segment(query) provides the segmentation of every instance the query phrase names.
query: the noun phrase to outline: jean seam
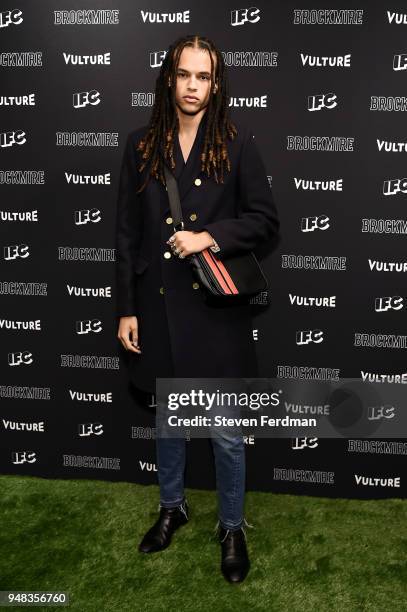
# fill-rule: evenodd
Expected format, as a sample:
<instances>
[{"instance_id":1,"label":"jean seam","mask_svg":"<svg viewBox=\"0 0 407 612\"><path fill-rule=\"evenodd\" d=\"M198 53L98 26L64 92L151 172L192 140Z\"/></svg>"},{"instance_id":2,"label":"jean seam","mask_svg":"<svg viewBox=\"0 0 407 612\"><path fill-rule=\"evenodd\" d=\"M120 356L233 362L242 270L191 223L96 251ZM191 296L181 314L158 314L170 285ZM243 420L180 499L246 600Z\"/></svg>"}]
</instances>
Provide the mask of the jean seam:
<instances>
[{"instance_id":1,"label":"jean seam","mask_svg":"<svg viewBox=\"0 0 407 612\"><path fill-rule=\"evenodd\" d=\"M232 494L230 497L229 504L230 515L233 516L236 504L237 490L237 483L239 470L240 458L237 454L234 459L233 473L232 484ZM220 521L221 526L223 526L228 529L239 528L242 523L242 519L235 525L231 526L230 524L226 526L226 522ZM239 527L236 527L237 524Z\"/></svg>"},{"instance_id":2,"label":"jean seam","mask_svg":"<svg viewBox=\"0 0 407 612\"><path fill-rule=\"evenodd\" d=\"M177 499L173 501L162 501L160 498L160 505L163 507L178 506L182 504L184 500L184 496L183 498Z\"/></svg>"},{"instance_id":3,"label":"jean seam","mask_svg":"<svg viewBox=\"0 0 407 612\"><path fill-rule=\"evenodd\" d=\"M170 502L160 497L160 504L164 507L171 505L179 505L183 502L185 495L183 483L183 469L185 466L185 447L182 445L185 444L185 440L181 440L181 444L175 446L175 453L173 450L173 465L175 465L175 470L176 477L171 484L171 488L179 493L178 494L175 500ZM165 455L166 449L162 447L160 453L159 442L160 439L157 439L158 473L158 477L160 488L160 493L164 489L163 478L160 470L162 467L160 459ZM182 464L180 469L181 462Z\"/></svg>"},{"instance_id":4,"label":"jean seam","mask_svg":"<svg viewBox=\"0 0 407 612\"><path fill-rule=\"evenodd\" d=\"M245 476L245 465L244 446L242 446L240 450L233 455L232 471L231 486L231 490L228 501L227 512L228 515L233 517L237 502L239 472L244 471L244 478ZM227 521L223 520L222 512L220 512L219 523L221 526L227 529L239 529L243 523L243 518L241 517L239 522L232 525ZM224 448L220 442L218 452L222 452ZM219 473L219 484L221 483L222 479ZM244 444L241 437L239 437L239 442ZM221 501L222 499L222 495L218 494ZM221 487L219 485L218 487L221 494ZM236 443L236 440L232 441ZM244 495L244 490L242 494Z\"/></svg>"}]
</instances>

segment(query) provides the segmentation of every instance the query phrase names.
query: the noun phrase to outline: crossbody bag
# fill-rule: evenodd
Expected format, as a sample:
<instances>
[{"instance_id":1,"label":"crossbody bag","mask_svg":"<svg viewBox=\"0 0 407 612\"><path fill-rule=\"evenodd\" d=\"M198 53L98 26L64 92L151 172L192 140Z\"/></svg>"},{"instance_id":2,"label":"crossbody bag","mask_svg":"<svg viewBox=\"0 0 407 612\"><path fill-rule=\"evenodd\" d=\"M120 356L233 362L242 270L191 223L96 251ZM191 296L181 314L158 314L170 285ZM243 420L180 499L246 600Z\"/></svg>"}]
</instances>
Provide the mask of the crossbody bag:
<instances>
[{"instance_id":1,"label":"crossbody bag","mask_svg":"<svg viewBox=\"0 0 407 612\"><path fill-rule=\"evenodd\" d=\"M191 266L193 276L209 294L222 297L243 296L252 296L266 290L269 284L267 279L253 251L245 251L219 259L209 247L200 252L191 254L186 258ZM184 230L184 225L177 181L166 165L164 163L164 170L171 213L173 221L174 231Z\"/></svg>"}]
</instances>

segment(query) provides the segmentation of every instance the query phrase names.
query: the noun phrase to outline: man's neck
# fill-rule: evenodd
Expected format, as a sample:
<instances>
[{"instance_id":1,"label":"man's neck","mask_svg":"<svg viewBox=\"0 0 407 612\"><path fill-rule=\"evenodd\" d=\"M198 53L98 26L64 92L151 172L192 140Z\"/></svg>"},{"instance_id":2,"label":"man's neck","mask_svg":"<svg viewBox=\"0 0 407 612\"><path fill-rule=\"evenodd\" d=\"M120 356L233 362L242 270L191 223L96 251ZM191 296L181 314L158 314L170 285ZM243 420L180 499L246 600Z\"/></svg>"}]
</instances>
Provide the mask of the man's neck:
<instances>
[{"instance_id":1,"label":"man's neck","mask_svg":"<svg viewBox=\"0 0 407 612\"><path fill-rule=\"evenodd\" d=\"M186 136L186 137L195 135L197 131L202 118L205 113L207 109L205 108L200 111L194 115L187 115L183 113L177 108L177 111L179 123L179 134L182 138L182 136Z\"/></svg>"}]
</instances>

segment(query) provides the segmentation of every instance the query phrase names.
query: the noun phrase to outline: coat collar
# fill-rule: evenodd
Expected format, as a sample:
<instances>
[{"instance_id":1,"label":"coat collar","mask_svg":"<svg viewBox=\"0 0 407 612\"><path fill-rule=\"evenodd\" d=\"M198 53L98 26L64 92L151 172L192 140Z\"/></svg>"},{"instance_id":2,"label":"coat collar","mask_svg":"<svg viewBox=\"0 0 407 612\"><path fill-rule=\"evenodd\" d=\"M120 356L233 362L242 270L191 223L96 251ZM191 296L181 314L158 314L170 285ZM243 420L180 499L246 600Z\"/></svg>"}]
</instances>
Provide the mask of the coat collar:
<instances>
[{"instance_id":1,"label":"coat collar","mask_svg":"<svg viewBox=\"0 0 407 612\"><path fill-rule=\"evenodd\" d=\"M201 154L204 142L205 132L207 121L207 110L203 116L198 127L197 133L186 163L185 164L178 136L178 131L176 131L174 141L174 157L176 166L171 170L177 180L181 203L194 184L195 179L202 175L201 168ZM168 207L169 210L169 202Z\"/></svg>"}]
</instances>

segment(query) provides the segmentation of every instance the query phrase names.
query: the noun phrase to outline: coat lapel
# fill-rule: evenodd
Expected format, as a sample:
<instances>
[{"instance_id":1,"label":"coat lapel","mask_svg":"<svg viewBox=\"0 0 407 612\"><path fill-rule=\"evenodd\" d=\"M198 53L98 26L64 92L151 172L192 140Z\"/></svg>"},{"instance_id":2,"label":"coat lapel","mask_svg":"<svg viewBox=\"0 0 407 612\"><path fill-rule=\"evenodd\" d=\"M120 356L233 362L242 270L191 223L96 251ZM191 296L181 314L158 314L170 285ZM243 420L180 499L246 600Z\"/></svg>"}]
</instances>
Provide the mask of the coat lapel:
<instances>
[{"instance_id":1,"label":"coat lapel","mask_svg":"<svg viewBox=\"0 0 407 612\"><path fill-rule=\"evenodd\" d=\"M174 141L174 157L176 165L175 169L171 170L177 180L181 203L188 193L194 184L195 179L202 176L201 167L201 162L200 158L203 146L207 119L207 112L205 112L199 125L195 139L187 160L187 163L185 164L177 132ZM170 209L168 199L165 213Z\"/></svg>"}]
</instances>

